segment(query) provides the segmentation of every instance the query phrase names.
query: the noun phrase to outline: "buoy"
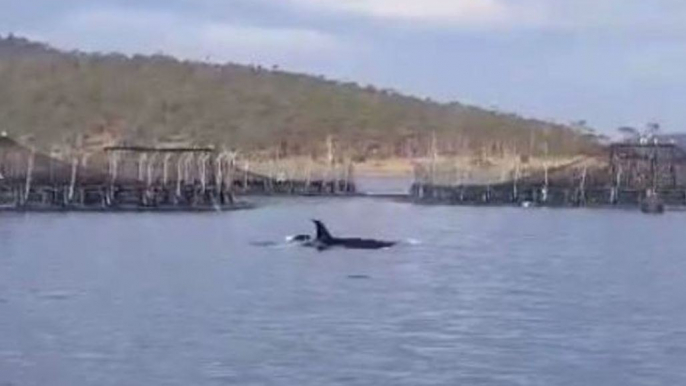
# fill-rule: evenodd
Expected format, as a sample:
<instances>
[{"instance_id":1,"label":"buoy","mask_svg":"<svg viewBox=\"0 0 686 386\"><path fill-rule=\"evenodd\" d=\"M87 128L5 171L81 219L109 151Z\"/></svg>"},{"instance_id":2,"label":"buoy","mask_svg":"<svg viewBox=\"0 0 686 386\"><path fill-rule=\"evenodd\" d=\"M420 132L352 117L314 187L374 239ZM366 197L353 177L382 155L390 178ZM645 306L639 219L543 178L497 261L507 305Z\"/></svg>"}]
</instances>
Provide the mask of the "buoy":
<instances>
[{"instance_id":1,"label":"buoy","mask_svg":"<svg viewBox=\"0 0 686 386\"><path fill-rule=\"evenodd\" d=\"M641 203L640 208L643 213L650 214L662 214L665 210L665 206L663 202L659 197L653 190L648 190L646 197Z\"/></svg>"}]
</instances>

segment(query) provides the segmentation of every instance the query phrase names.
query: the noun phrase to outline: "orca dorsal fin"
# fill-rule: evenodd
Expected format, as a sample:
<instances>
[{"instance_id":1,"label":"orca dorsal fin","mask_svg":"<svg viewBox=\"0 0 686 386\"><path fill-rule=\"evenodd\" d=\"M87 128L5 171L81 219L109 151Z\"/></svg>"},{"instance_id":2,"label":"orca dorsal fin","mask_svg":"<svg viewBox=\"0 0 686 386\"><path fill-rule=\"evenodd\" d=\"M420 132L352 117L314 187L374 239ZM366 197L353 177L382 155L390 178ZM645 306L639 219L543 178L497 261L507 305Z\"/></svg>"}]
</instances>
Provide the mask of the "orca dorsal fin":
<instances>
[{"instance_id":1,"label":"orca dorsal fin","mask_svg":"<svg viewBox=\"0 0 686 386\"><path fill-rule=\"evenodd\" d=\"M333 238L329 232L326 227L321 221L317 220L312 220L314 223L316 227L316 240L320 241L324 241L324 242L332 240Z\"/></svg>"}]
</instances>

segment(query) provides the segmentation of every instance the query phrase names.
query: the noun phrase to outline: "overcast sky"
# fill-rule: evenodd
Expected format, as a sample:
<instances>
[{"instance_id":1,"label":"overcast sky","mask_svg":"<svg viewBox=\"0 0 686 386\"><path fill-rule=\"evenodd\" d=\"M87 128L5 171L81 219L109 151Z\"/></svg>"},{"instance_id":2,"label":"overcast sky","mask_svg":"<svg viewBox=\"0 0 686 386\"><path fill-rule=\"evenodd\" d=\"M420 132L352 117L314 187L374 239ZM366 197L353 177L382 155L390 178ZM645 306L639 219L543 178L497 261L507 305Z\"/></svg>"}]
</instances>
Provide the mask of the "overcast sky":
<instances>
[{"instance_id":1,"label":"overcast sky","mask_svg":"<svg viewBox=\"0 0 686 386\"><path fill-rule=\"evenodd\" d=\"M454 100L561 122L583 119L606 133L621 125L643 126L648 121L659 121L667 131L686 131L686 0L223 0L0 0L0 34L12 33L38 39L61 48L132 53L166 53L185 58L279 66L284 69L393 88L403 92L444 101Z\"/></svg>"}]
</instances>

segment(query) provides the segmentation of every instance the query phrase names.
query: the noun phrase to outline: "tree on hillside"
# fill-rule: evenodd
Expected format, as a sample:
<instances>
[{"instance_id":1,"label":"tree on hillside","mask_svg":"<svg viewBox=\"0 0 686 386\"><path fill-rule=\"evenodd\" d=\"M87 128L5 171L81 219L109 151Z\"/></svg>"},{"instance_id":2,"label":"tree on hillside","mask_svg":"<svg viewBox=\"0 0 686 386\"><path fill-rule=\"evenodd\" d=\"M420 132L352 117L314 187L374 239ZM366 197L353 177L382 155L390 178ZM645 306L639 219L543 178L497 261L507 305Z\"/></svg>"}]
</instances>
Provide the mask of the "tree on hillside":
<instances>
[{"instance_id":1,"label":"tree on hillside","mask_svg":"<svg viewBox=\"0 0 686 386\"><path fill-rule=\"evenodd\" d=\"M641 135L640 131L637 129L633 127L627 126L622 126L617 129L617 131L621 134L623 142L636 142L640 139Z\"/></svg>"},{"instance_id":2,"label":"tree on hillside","mask_svg":"<svg viewBox=\"0 0 686 386\"><path fill-rule=\"evenodd\" d=\"M149 143L176 135L187 136L199 144L215 144L250 150L279 149L293 155L317 154L328 135L334 135L342 148L350 149L351 156L369 156L368 148L374 147L376 156L387 157L399 154L427 154L431 133L440 135L439 151L446 154L477 152L496 142L507 145L507 151L518 153L532 152L543 142L548 143L552 154L574 154L595 147L595 141L570 127L454 103L447 104L403 95L398 92L327 80L323 78L234 64L221 65L177 60L163 55L152 56L63 52L16 37L0 38L0 123L13 133L35 133L37 145L46 147L77 134L85 134L103 122L116 122L122 138L132 142Z\"/></svg>"}]
</instances>

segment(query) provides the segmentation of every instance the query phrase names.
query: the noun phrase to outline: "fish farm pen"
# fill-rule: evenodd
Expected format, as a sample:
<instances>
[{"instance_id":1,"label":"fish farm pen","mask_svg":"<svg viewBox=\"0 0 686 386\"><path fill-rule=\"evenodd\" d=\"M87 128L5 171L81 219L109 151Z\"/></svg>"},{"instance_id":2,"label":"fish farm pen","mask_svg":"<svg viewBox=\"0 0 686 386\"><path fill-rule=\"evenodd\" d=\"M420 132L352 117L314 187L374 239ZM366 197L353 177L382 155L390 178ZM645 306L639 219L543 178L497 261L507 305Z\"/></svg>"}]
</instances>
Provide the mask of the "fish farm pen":
<instances>
[{"instance_id":1,"label":"fish farm pen","mask_svg":"<svg viewBox=\"0 0 686 386\"><path fill-rule=\"evenodd\" d=\"M560 167L533 171L527 174L521 172L519 164L514 168L506 181L466 184L440 181L436 166L420 167L415 171L415 180L409 193L413 202L458 205L526 205L561 207L639 207L651 200L657 200L667 206L686 207L686 152L675 144L647 143L621 143L610 145L607 149L605 158L588 157ZM453 170L453 175L460 174Z\"/></svg>"},{"instance_id":2,"label":"fish farm pen","mask_svg":"<svg viewBox=\"0 0 686 386\"><path fill-rule=\"evenodd\" d=\"M237 167L236 154L231 152L220 152L208 147L159 147L119 146L105 147L96 152L73 151L69 156L60 158L47 155L20 144L6 135L0 138L0 210L29 210L140 211L154 210L169 211L230 210L251 207L247 203L237 200L236 196L264 195L355 195L355 185L350 178L326 180L319 179L295 180L269 177Z\"/></svg>"}]
</instances>

